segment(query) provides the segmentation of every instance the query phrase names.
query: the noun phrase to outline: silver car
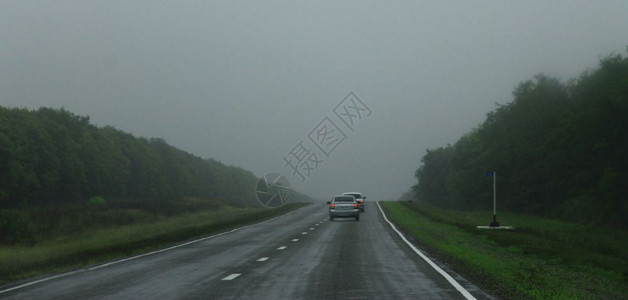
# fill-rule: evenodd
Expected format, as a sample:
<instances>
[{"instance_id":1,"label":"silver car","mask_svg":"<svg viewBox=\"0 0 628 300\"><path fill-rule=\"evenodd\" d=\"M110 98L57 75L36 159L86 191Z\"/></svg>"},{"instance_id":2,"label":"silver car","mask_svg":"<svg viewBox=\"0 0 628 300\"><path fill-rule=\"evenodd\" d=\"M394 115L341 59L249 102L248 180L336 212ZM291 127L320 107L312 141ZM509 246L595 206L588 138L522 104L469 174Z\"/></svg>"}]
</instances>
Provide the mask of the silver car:
<instances>
[{"instance_id":1,"label":"silver car","mask_svg":"<svg viewBox=\"0 0 628 300\"><path fill-rule=\"evenodd\" d=\"M347 193L343 193L343 195L351 195L355 197L357 202L358 202L359 210L364 213L364 209L366 196L363 196L361 193L357 192L345 192Z\"/></svg>"},{"instance_id":2,"label":"silver car","mask_svg":"<svg viewBox=\"0 0 628 300\"><path fill-rule=\"evenodd\" d=\"M329 206L329 217L331 222L337 217L350 217L355 218L356 221L359 221L360 212L358 203L353 195L339 195L333 197L332 201L328 202Z\"/></svg>"}]
</instances>

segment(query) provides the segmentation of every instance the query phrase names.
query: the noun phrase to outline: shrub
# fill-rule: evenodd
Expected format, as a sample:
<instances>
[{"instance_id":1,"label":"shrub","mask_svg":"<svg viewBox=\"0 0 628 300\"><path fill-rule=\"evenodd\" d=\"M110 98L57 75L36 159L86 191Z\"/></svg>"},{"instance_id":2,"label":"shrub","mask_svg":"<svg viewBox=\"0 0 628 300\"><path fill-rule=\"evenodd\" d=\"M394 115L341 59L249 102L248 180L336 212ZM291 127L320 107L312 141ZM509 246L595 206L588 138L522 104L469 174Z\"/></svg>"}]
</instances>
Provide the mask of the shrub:
<instances>
[{"instance_id":1,"label":"shrub","mask_svg":"<svg viewBox=\"0 0 628 300\"><path fill-rule=\"evenodd\" d=\"M99 208L106 207L106 200L101 196L93 196L88 200L87 205L90 207L95 207Z\"/></svg>"}]
</instances>

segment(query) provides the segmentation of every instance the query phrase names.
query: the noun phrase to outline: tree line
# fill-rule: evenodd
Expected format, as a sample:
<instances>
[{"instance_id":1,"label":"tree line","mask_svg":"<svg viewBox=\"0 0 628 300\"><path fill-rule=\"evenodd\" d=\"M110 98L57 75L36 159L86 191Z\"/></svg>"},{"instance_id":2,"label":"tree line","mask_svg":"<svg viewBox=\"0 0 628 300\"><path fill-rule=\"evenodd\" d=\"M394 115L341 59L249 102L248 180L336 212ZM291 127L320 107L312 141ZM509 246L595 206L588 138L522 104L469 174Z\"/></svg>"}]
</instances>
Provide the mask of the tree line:
<instances>
[{"instance_id":1,"label":"tree line","mask_svg":"<svg viewBox=\"0 0 628 300\"><path fill-rule=\"evenodd\" d=\"M237 167L227 166L213 159L203 159L169 145L161 138L138 138L109 126L100 128L90 124L89 117L78 116L64 109L41 108L37 110L29 110L21 108L8 108L0 106L0 209L14 209L84 202L96 196L147 202L167 201L183 197L194 197L217 200L234 205L256 205L254 187L257 179L252 172Z\"/></svg>"},{"instance_id":2,"label":"tree line","mask_svg":"<svg viewBox=\"0 0 628 300\"><path fill-rule=\"evenodd\" d=\"M497 106L480 125L459 139L455 144L428 150L421 160L423 165L414 173L419 182L413 187L418 201L445 208L456 209L490 209L492 205L492 179L484 175L489 171L497 171L498 209L566 219L575 221L628 227L628 96L628 58L617 55L610 55L600 61L598 67L583 73L576 79L565 82L540 74L514 88L512 103Z\"/></svg>"}]
</instances>

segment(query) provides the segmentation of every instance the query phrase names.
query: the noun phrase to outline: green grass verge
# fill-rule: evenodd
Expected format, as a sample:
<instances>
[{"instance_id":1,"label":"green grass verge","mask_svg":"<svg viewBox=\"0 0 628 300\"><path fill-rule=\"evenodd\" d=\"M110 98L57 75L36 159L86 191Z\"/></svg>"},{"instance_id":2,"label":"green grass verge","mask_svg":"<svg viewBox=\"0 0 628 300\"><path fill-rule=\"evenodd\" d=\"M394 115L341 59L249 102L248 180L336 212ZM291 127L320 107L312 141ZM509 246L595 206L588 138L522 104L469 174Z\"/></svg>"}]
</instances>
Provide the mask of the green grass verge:
<instances>
[{"instance_id":1,"label":"green grass verge","mask_svg":"<svg viewBox=\"0 0 628 300\"><path fill-rule=\"evenodd\" d=\"M492 217L491 213L450 211L406 202L382 202L383 207L393 223L416 240L419 245L485 289L499 297L513 299L628 299L628 232L529 216L504 213L498 214L501 225L515 226L515 230L477 230L476 225L488 225Z\"/></svg>"},{"instance_id":2,"label":"green grass verge","mask_svg":"<svg viewBox=\"0 0 628 300\"><path fill-rule=\"evenodd\" d=\"M107 228L93 229L74 234L57 237L31 246L0 246L0 285L53 272L65 271L87 265L145 252L195 238L254 223L277 216L306 205L301 203L294 203L271 209L255 208L232 208L226 207L170 217L147 223L112 226Z\"/></svg>"}]
</instances>

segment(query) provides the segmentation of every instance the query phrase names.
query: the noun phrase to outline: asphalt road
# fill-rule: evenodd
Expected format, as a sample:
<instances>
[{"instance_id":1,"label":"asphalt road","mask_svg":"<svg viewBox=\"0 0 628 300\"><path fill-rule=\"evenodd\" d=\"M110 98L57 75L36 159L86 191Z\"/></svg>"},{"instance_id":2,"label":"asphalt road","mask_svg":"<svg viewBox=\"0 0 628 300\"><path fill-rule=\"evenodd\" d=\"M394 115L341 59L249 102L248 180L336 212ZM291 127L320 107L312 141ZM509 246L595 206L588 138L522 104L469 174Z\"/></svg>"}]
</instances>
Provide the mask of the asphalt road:
<instances>
[{"instance_id":1,"label":"asphalt road","mask_svg":"<svg viewBox=\"0 0 628 300\"><path fill-rule=\"evenodd\" d=\"M329 223L326 205L312 205L264 223L255 225L168 250L120 262L83 269L9 291L0 291L0 298L17 299L265 299L466 299L463 294L401 240L384 219L375 202L369 202L359 222L349 219L339 219ZM491 297L459 276L450 272L451 276L467 291L479 300Z\"/></svg>"}]
</instances>

